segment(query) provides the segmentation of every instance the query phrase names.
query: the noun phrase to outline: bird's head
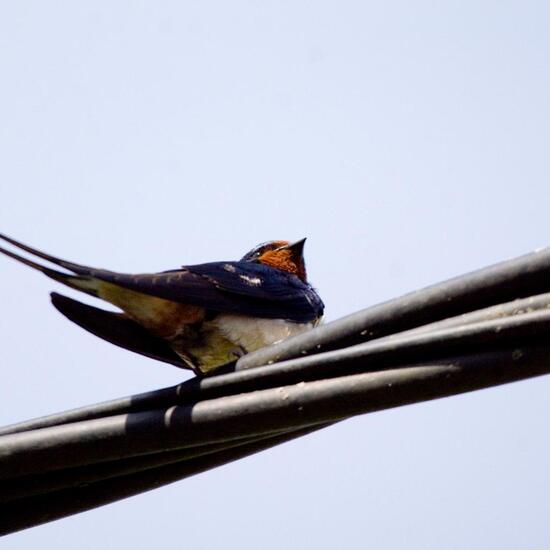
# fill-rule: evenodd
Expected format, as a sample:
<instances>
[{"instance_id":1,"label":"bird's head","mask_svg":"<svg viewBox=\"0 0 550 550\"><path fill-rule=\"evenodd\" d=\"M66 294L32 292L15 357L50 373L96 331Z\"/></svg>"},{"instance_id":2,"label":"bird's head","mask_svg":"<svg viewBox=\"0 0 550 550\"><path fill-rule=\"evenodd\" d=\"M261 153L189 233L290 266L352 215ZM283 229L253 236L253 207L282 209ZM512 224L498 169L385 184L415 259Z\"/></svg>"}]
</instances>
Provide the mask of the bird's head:
<instances>
[{"instance_id":1,"label":"bird's head","mask_svg":"<svg viewBox=\"0 0 550 550\"><path fill-rule=\"evenodd\" d=\"M297 275L304 283L307 279L303 251L305 238L293 243L281 240L270 241L259 245L248 252L241 260L245 262L257 262L284 271Z\"/></svg>"}]
</instances>

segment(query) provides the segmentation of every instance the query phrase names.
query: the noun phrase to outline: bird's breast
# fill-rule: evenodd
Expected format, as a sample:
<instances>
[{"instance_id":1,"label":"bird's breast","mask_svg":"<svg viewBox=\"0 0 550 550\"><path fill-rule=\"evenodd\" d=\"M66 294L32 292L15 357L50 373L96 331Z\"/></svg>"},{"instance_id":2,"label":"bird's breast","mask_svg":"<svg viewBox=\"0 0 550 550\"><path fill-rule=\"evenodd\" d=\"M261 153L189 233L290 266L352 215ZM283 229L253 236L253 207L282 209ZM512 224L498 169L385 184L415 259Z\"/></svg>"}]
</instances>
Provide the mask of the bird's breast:
<instances>
[{"instance_id":1,"label":"bird's breast","mask_svg":"<svg viewBox=\"0 0 550 550\"><path fill-rule=\"evenodd\" d=\"M270 319L260 318L224 313L217 316L212 322L224 337L232 342L237 346L243 349L244 352L251 352L265 346L279 342L289 337L306 331L314 327L319 322L300 323L296 323L280 319Z\"/></svg>"}]
</instances>

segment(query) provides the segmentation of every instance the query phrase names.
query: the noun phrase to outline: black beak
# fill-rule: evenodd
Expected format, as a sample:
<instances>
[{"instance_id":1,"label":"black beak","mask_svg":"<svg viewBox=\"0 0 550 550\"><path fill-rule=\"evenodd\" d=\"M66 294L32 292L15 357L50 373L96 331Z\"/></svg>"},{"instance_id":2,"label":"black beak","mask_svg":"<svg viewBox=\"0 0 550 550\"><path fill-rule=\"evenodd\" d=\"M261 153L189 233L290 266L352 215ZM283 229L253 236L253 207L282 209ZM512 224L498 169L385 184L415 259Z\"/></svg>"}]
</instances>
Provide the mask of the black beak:
<instances>
[{"instance_id":1,"label":"black beak","mask_svg":"<svg viewBox=\"0 0 550 550\"><path fill-rule=\"evenodd\" d=\"M303 251L306 238L304 238L300 240L282 247L282 249L286 249L292 251L294 257L299 258L303 258Z\"/></svg>"}]
</instances>

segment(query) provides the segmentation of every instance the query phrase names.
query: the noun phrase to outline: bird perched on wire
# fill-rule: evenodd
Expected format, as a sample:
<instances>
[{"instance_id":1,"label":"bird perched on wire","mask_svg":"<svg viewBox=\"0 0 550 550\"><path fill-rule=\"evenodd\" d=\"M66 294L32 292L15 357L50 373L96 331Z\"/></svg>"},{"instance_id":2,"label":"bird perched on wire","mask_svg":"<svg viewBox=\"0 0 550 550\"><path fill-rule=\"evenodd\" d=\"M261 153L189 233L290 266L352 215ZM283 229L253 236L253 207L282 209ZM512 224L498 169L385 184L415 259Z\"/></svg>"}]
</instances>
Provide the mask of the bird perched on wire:
<instances>
[{"instance_id":1,"label":"bird perched on wire","mask_svg":"<svg viewBox=\"0 0 550 550\"><path fill-rule=\"evenodd\" d=\"M0 252L15 259L72 288L106 301L121 309L122 313L102 310L56 293L51 293L52 303L60 312L83 328L112 343L141 354L184 368L190 368L198 374L208 374L247 353L312 328L320 322L324 308L323 302L307 281L303 250L305 239L292 243L279 240L260 244L247 253L238 261L221 261L182 267L174 270L148 274L126 274L88 267L54 257L0 234L0 239L32 255L64 269L60 271L40 264L0 246Z\"/></svg>"}]
</instances>

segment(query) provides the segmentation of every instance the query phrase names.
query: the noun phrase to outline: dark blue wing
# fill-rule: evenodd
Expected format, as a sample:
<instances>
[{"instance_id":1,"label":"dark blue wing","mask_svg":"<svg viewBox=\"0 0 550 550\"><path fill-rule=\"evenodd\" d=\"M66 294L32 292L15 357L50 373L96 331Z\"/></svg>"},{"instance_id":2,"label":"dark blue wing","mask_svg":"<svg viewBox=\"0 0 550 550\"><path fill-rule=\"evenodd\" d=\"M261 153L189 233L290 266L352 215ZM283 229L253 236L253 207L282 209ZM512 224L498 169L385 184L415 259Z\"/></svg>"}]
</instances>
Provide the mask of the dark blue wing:
<instances>
[{"instance_id":1,"label":"dark blue wing","mask_svg":"<svg viewBox=\"0 0 550 550\"><path fill-rule=\"evenodd\" d=\"M50 295L54 307L70 320L91 333L113 344L145 356L183 368L192 368L173 351L165 340L156 337L140 325L122 314L107 311L79 302L68 297L54 292Z\"/></svg>"},{"instance_id":2,"label":"dark blue wing","mask_svg":"<svg viewBox=\"0 0 550 550\"><path fill-rule=\"evenodd\" d=\"M323 314L324 304L312 287L294 275L260 264L245 262L214 262L185 267L181 269L161 273L134 275L120 274L104 270L91 269L85 274L139 292L173 301L200 306L213 311L234 313L267 318L279 318L297 322L310 322Z\"/></svg>"},{"instance_id":3,"label":"dark blue wing","mask_svg":"<svg viewBox=\"0 0 550 550\"><path fill-rule=\"evenodd\" d=\"M64 260L40 251L1 234L0 239L31 254L70 271L83 278L91 277L156 297L206 308L213 311L234 313L267 318L279 318L297 322L309 322L321 316L324 309L323 303L312 287L292 274L264 265L248 261L206 263L161 273L136 275L115 273L111 271L93 268ZM38 264L0 247L0 252L43 272L48 276L69 286L96 296L96 292L75 283L79 278Z\"/></svg>"}]
</instances>

